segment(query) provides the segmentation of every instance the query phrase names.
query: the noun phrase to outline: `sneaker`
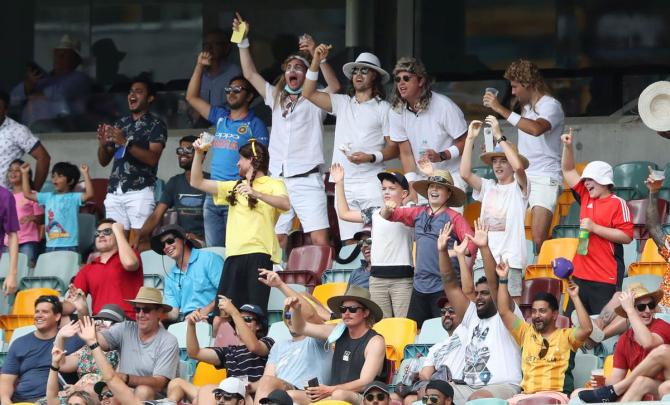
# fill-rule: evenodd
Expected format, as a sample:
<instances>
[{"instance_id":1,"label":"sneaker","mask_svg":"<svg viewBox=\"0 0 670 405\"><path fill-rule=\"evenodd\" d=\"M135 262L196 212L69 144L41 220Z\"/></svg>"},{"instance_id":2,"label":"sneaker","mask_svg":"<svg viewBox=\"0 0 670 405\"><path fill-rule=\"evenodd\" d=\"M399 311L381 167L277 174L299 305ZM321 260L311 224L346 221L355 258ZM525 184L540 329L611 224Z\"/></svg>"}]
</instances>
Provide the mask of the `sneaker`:
<instances>
[{"instance_id":1,"label":"sneaker","mask_svg":"<svg viewBox=\"0 0 670 405\"><path fill-rule=\"evenodd\" d=\"M618 395L615 392L612 385L605 385L605 386L592 390L585 390L578 393L579 398L583 401L587 403L599 403L614 402L618 399Z\"/></svg>"}]
</instances>

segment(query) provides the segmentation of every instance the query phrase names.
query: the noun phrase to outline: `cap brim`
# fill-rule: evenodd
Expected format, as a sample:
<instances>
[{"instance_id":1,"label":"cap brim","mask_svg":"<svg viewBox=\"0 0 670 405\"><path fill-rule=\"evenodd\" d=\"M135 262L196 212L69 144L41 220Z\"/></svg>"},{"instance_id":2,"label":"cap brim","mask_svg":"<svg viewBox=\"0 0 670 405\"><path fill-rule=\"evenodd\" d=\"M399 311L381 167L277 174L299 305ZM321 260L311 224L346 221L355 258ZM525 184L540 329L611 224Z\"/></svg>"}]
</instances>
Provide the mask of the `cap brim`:
<instances>
[{"instance_id":1,"label":"cap brim","mask_svg":"<svg viewBox=\"0 0 670 405\"><path fill-rule=\"evenodd\" d=\"M492 164L492 159L495 157L502 157L507 158L504 152L488 152L480 155L480 160L487 165L491 166ZM529 167L529 163L528 159L524 156L520 154L518 154L519 157L522 162L525 170Z\"/></svg>"},{"instance_id":2,"label":"cap brim","mask_svg":"<svg viewBox=\"0 0 670 405\"><path fill-rule=\"evenodd\" d=\"M432 182L428 180L420 180L413 183L413 187L416 192L425 198L427 198L427 189L430 184L437 184L437 185L449 188L451 191L451 195L447 202L447 206L456 207L464 206L463 205L466 199L466 195L464 191L459 188L455 186L436 182Z\"/></svg>"},{"instance_id":3,"label":"cap brim","mask_svg":"<svg viewBox=\"0 0 670 405\"><path fill-rule=\"evenodd\" d=\"M638 111L641 119L646 126L653 130L662 132L670 130L670 107L668 109L662 108L655 108L655 111L652 111L652 104L654 100L659 97L665 98L664 103L670 104L670 82L666 81L660 81L652 84L643 90L638 99ZM663 114L659 113L664 110Z\"/></svg>"},{"instance_id":4,"label":"cap brim","mask_svg":"<svg viewBox=\"0 0 670 405\"><path fill-rule=\"evenodd\" d=\"M381 75L382 81L381 79L382 84L387 83L390 79L390 74L383 69L372 64L367 63L355 62L348 62L342 67L344 75L349 79L353 78L351 73L354 67L367 67L374 70Z\"/></svg>"},{"instance_id":5,"label":"cap brim","mask_svg":"<svg viewBox=\"0 0 670 405\"><path fill-rule=\"evenodd\" d=\"M172 306L165 304L159 304L153 301L132 299L133 300L126 299L125 301L130 303L133 304L145 304L156 305L161 306L164 311L168 312L172 310Z\"/></svg>"},{"instance_id":6,"label":"cap brim","mask_svg":"<svg viewBox=\"0 0 670 405\"><path fill-rule=\"evenodd\" d=\"M383 312L379 306L372 300L357 296L349 295L340 296L332 297L328 299L327 304L331 311L338 315L342 315L339 308L343 302L348 300L360 302L362 304L372 313L373 319L375 323L379 321L383 318Z\"/></svg>"}]
</instances>

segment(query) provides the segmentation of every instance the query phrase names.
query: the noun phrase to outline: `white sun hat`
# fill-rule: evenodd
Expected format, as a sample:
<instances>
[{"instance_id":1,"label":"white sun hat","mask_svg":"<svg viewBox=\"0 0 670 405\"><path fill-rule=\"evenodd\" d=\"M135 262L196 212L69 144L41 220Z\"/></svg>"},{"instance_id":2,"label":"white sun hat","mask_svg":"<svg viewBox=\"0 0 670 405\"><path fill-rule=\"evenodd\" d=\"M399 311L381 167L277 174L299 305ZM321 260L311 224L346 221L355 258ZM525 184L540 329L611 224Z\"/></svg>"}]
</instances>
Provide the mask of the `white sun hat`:
<instances>
[{"instance_id":1,"label":"white sun hat","mask_svg":"<svg viewBox=\"0 0 670 405\"><path fill-rule=\"evenodd\" d=\"M658 81L648 86L640 95L638 101L638 110L640 117L646 126L653 130L661 132L670 130L670 82L666 81Z\"/></svg>"},{"instance_id":2,"label":"white sun hat","mask_svg":"<svg viewBox=\"0 0 670 405\"><path fill-rule=\"evenodd\" d=\"M354 62L346 63L343 67L343 71L345 75L348 79L352 79L352 69L356 67L367 67L373 69L381 75L382 83L383 84L389 81L390 77L389 73L382 69L380 62L378 57L371 53L367 52L363 52L358 56Z\"/></svg>"}]
</instances>

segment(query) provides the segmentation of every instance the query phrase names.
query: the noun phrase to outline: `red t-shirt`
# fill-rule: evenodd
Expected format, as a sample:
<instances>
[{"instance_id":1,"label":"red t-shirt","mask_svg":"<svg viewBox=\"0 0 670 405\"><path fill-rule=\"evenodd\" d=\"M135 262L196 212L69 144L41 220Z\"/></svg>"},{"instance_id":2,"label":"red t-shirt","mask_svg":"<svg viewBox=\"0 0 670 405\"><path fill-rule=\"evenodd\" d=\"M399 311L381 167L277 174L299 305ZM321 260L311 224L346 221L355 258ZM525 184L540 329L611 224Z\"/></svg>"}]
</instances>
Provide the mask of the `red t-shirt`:
<instances>
[{"instance_id":1,"label":"red t-shirt","mask_svg":"<svg viewBox=\"0 0 670 405\"><path fill-rule=\"evenodd\" d=\"M118 252L111 256L106 263L102 263L99 256L90 264L83 266L72 283L85 293L91 295L93 314L97 314L105 304L115 304L120 306L124 311L127 317L134 320L135 314L133 307L125 300L135 298L144 281L142 264L139 252L134 250L139 262L139 268L134 271L126 271L123 267Z\"/></svg>"},{"instance_id":2,"label":"red t-shirt","mask_svg":"<svg viewBox=\"0 0 670 405\"><path fill-rule=\"evenodd\" d=\"M618 340L615 348L612 367L625 370L632 370L646 357L649 352L644 350L634 339L634 332L632 328L621 335ZM648 327L651 333L654 333L660 336L666 344L670 343L670 324L660 319L654 319Z\"/></svg>"},{"instance_id":3,"label":"red t-shirt","mask_svg":"<svg viewBox=\"0 0 670 405\"><path fill-rule=\"evenodd\" d=\"M589 239L587 255L576 254L573 259L574 271L573 275L584 280L613 284L617 284L617 266L624 266L623 259L623 249L621 245L607 240L591 232ZM598 225L621 230L631 237L633 236L633 224L631 220L630 212L625 200L612 194L605 198L591 199L583 181L580 181L573 189L580 197L580 219L589 218Z\"/></svg>"}]
</instances>

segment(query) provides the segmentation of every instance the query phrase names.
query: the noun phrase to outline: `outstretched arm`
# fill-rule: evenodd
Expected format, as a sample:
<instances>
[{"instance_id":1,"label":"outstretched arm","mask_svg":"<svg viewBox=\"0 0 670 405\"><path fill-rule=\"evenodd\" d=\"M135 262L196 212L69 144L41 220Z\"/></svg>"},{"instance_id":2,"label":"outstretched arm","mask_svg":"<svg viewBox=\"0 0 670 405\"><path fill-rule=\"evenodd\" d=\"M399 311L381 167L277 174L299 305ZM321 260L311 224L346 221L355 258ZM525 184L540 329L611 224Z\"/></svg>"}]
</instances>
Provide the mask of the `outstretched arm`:
<instances>
[{"instance_id":1,"label":"outstretched arm","mask_svg":"<svg viewBox=\"0 0 670 405\"><path fill-rule=\"evenodd\" d=\"M655 244L660 248L664 247L665 245L666 236L661 227L659 211L658 210L658 193L662 182L656 180L650 175L645 182L645 183L649 190L649 202L646 209L646 227ZM650 172L654 169L649 167Z\"/></svg>"},{"instance_id":2,"label":"outstretched arm","mask_svg":"<svg viewBox=\"0 0 670 405\"><path fill-rule=\"evenodd\" d=\"M561 162L561 166L564 179L568 185L572 188L578 184L581 178L575 167L574 155L572 146L573 138L572 128L569 132L570 133L561 135L561 139L563 142L563 152Z\"/></svg>"},{"instance_id":3,"label":"outstretched arm","mask_svg":"<svg viewBox=\"0 0 670 405\"><path fill-rule=\"evenodd\" d=\"M535 119L521 118L518 114L514 113L509 109L503 106L492 93L487 93L483 96L484 105L488 105L493 110L514 125L526 133L533 136L540 136L551 129L551 124L545 119L541 118ZM516 119L512 118L510 121L510 116L514 114Z\"/></svg>"},{"instance_id":4,"label":"outstretched arm","mask_svg":"<svg viewBox=\"0 0 670 405\"><path fill-rule=\"evenodd\" d=\"M330 173L330 179L335 183L336 193L335 192L337 211L338 217L343 220L351 222L360 223L364 221L361 215L361 211L351 210L346 199L344 184L344 168L339 164L336 163L331 166Z\"/></svg>"},{"instance_id":5,"label":"outstretched arm","mask_svg":"<svg viewBox=\"0 0 670 405\"><path fill-rule=\"evenodd\" d=\"M335 324L315 324L305 321L302 312L302 302L296 297L287 297L284 302L285 311L290 309L291 315L291 321L295 334L310 336L317 339L326 340L335 327Z\"/></svg>"},{"instance_id":6,"label":"outstretched arm","mask_svg":"<svg viewBox=\"0 0 670 405\"><path fill-rule=\"evenodd\" d=\"M462 318L470 304L470 300L463 292L458 282L457 276L451 264L451 260L449 256L448 247L448 243L452 229L452 225L449 221L440 232L437 243L439 259L439 267L445 293L450 303L453 305L458 317Z\"/></svg>"},{"instance_id":7,"label":"outstretched arm","mask_svg":"<svg viewBox=\"0 0 670 405\"><path fill-rule=\"evenodd\" d=\"M261 97L265 98L265 87L266 81L257 71L250 52L249 47L248 34L250 29L250 25L248 21L244 21L238 13L236 13L236 18L233 19L233 31L238 31L240 22L244 22L246 27L243 41L238 46L241 66L244 77L248 80L260 95Z\"/></svg>"},{"instance_id":8,"label":"outstretched arm","mask_svg":"<svg viewBox=\"0 0 670 405\"><path fill-rule=\"evenodd\" d=\"M590 317L579 296L579 286L571 280L568 284L568 289L567 291L572 301L579 320L580 326L576 328L575 336L578 341L581 342L585 341L590 335L593 329L592 320Z\"/></svg>"},{"instance_id":9,"label":"outstretched arm","mask_svg":"<svg viewBox=\"0 0 670 405\"><path fill-rule=\"evenodd\" d=\"M37 202L37 197L36 193L33 193L30 186L30 164L26 162L22 164L20 168L22 177L22 191L25 198L31 201Z\"/></svg>"},{"instance_id":10,"label":"outstretched arm","mask_svg":"<svg viewBox=\"0 0 670 405\"><path fill-rule=\"evenodd\" d=\"M191 186L198 189L214 195L218 194L218 187L216 181L204 178L203 174L202 163L204 159L204 150L202 149L201 140L197 139L193 144L195 152L191 170L190 183Z\"/></svg>"},{"instance_id":11,"label":"outstretched arm","mask_svg":"<svg viewBox=\"0 0 670 405\"><path fill-rule=\"evenodd\" d=\"M500 285L497 292L497 304L498 312L506 328L511 331L514 327L516 322L519 318L514 314L512 309L514 305L508 290L508 283L509 265L507 261L501 261L501 262L497 264L496 271ZM496 281L490 279L488 282L489 286Z\"/></svg>"},{"instance_id":12,"label":"outstretched arm","mask_svg":"<svg viewBox=\"0 0 670 405\"><path fill-rule=\"evenodd\" d=\"M469 126L461 160L459 170L461 177L474 189L478 191L481 190L481 177L472 172L472 151L474 147L474 143L482 127L482 122L474 119Z\"/></svg>"},{"instance_id":13,"label":"outstretched arm","mask_svg":"<svg viewBox=\"0 0 670 405\"><path fill-rule=\"evenodd\" d=\"M242 317L238 309L233 304L231 300L223 296L219 296L219 309L230 315L235 325L236 332L240 340L247 348L251 352L259 356L264 357L268 355L269 349L266 345L257 338L255 333L247 324Z\"/></svg>"},{"instance_id":14,"label":"outstretched arm","mask_svg":"<svg viewBox=\"0 0 670 405\"><path fill-rule=\"evenodd\" d=\"M507 160L512 167L517 182L521 188L521 190L525 193L527 189L527 179L523 163L516 149L507 141L501 141L502 132L497 119L491 115L486 117L485 122L491 126L493 135L505 154Z\"/></svg>"},{"instance_id":15,"label":"outstretched arm","mask_svg":"<svg viewBox=\"0 0 670 405\"><path fill-rule=\"evenodd\" d=\"M186 95L186 100L204 119L208 119L210 114L211 106L209 103L200 97L201 79L203 71L211 62L211 55L207 52L200 52L197 58L196 64L191 78L188 84Z\"/></svg>"}]
</instances>

